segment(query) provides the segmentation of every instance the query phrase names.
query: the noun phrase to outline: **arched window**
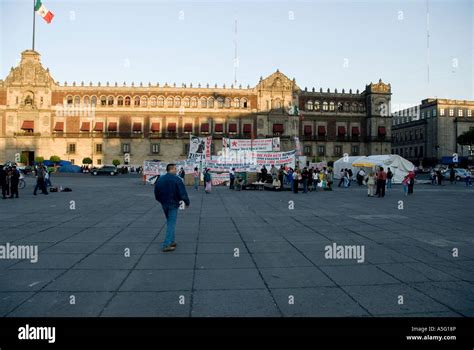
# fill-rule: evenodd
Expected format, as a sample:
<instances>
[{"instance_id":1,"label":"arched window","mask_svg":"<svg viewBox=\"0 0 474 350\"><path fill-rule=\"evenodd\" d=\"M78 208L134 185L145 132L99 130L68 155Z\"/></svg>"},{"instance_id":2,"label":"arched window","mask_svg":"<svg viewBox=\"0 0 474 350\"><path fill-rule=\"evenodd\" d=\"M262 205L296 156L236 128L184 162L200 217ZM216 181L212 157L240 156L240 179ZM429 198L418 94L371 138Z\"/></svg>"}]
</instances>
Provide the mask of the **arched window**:
<instances>
[{"instance_id":1,"label":"arched window","mask_svg":"<svg viewBox=\"0 0 474 350\"><path fill-rule=\"evenodd\" d=\"M101 96L100 99L100 105L102 106L106 106L107 104L107 100L106 96Z\"/></svg>"},{"instance_id":2,"label":"arched window","mask_svg":"<svg viewBox=\"0 0 474 350\"><path fill-rule=\"evenodd\" d=\"M141 103L142 107L147 107L148 102L148 98L145 96L144 95L141 99Z\"/></svg>"},{"instance_id":3,"label":"arched window","mask_svg":"<svg viewBox=\"0 0 474 350\"><path fill-rule=\"evenodd\" d=\"M345 102L344 105L344 110L345 112L349 112L350 110L350 104L347 102Z\"/></svg>"},{"instance_id":4,"label":"arched window","mask_svg":"<svg viewBox=\"0 0 474 350\"><path fill-rule=\"evenodd\" d=\"M226 98L225 100L224 107L226 108L230 108L231 106L231 100L230 98Z\"/></svg>"},{"instance_id":5,"label":"arched window","mask_svg":"<svg viewBox=\"0 0 474 350\"><path fill-rule=\"evenodd\" d=\"M97 95L96 97L95 95L91 97L91 105L95 107L97 104Z\"/></svg>"},{"instance_id":6,"label":"arched window","mask_svg":"<svg viewBox=\"0 0 474 350\"><path fill-rule=\"evenodd\" d=\"M123 106L124 104L124 100L122 96L119 96L117 99L117 105L119 106Z\"/></svg>"},{"instance_id":7,"label":"arched window","mask_svg":"<svg viewBox=\"0 0 474 350\"><path fill-rule=\"evenodd\" d=\"M89 96L85 96L83 100L84 104L84 105L88 106L90 103L90 98Z\"/></svg>"},{"instance_id":8,"label":"arched window","mask_svg":"<svg viewBox=\"0 0 474 350\"><path fill-rule=\"evenodd\" d=\"M201 97L201 108L206 108L207 106L207 99L203 97L202 99Z\"/></svg>"},{"instance_id":9,"label":"arched window","mask_svg":"<svg viewBox=\"0 0 474 350\"><path fill-rule=\"evenodd\" d=\"M357 104L356 103L352 103L351 107L351 111L353 112L357 112Z\"/></svg>"},{"instance_id":10,"label":"arched window","mask_svg":"<svg viewBox=\"0 0 474 350\"><path fill-rule=\"evenodd\" d=\"M152 107L156 107L157 105L157 98L156 96L152 96L150 99L150 106Z\"/></svg>"},{"instance_id":11,"label":"arched window","mask_svg":"<svg viewBox=\"0 0 474 350\"><path fill-rule=\"evenodd\" d=\"M80 96L75 96L74 99L74 104L75 106L79 106L80 104Z\"/></svg>"},{"instance_id":12,"label":"arched window","mask_svg":"<svg viewBox=\"0 0 474 350\"><path fill-rule=\"evenodd\" d=\"M114 98L113 96L109 96L108 99L108 106L113 106L114 104Z\"/></svg>"},{"instance_id":13,"label":"arched window","mask_svg":"<svg viewBox=\"0 0 474 350\"><path fill-rule=\"evenodd\" d=\"M174 100L174 106L178 108L181 106L181 99L180 97L176 97Z\"/></svg>"},{"instance_id":14,"label":"arched window","mask_svg":"<svg viewBox=\"0 0 474 350\"><path fill-rule=\"evenodd\" d=\"M365 110L364 104L363 103L359 103L359 112L364 112Z\"/></svg>"},{"instance_id":15,"label":"arched window","mask_svg":"<svg viewBox=\"0 0 474 350\"><path fill-rule=\"evenodd\" d=\"M244 99L241 99L241 102L240 107L243 108L248 108L248 102L246 98L242 98Z\"/></svg>"},{"instance_id":16,"label":"arched window","mask_svg":"<svg viewBox=\"0 0 474 350\"><path fill-rule=\"evenodd\" d=\"M66 101L66 102L68 105L72 105L73 103L73 97L71 96L67 96Z\"/></svg>"},{"instance_id":17,"label":"arched window","mask_svg":"<svg viewBox=\"0 0 474 350\"><path fill-rule=\"evenodd\" d=\"M125 99L125 106L130 106L131 104L131 100L130 96L126 96Z\"/></svg>"},{"instance_id":18,"label":"arched window","mask_svg":"<svg viewBox=\"0 0 474 350\"><path fill-rule=\"evenodd\" d=\"M330 111L334 111L335 109L335 103L331 101L329 104L329 109Z\"/></svg>"},{"instance_id":19,"label":"arched window","mask_svg":"<svg viewBox=\"0 0 474 350\"><path fill-rule=\"evenodd\" d=\"M137 95L134 99L134 106L138 107L139 105L140 107L141 101L139 95L138 97Z\"/></svg>"},{"instance_id":20,"label":"arched window","mask_svg":"<svg viewBox=\"0 0 474 350\"><path fill-rule=\"evenodd\" d=\"M320 103L319 101L315 101L314 105L314 109L315 111L319 111L320 109Z\"/></svg>"},{"instance_id":21,"label":"arched window","mask_svg":"<svg viewBox=\"0 0 474 350\"><path fill-rule=\"evenodd\" d=\"M158 99L158 107L164 107L165 101L164 97L160 96Z\"/></svg>"},{"instance_id":22,"label":"arched window","mask_svg":"<svg viewBox=\"0 0 474 350\"><path fill-rule=\"evenodd\" d=\"M313 110L313 101L307 101L306 105L306 109L309 110Z\"/></svg>"},{"instance_id":23,"label":"arched window","mask_svg":"<svg viewBox=\"0 0 474 350\"><path fill-rule=\"evenodd\" d=\"M197 108L198 105L198 101L196 97L193 97L191 100L191 108Z\"/></svg>"},{"instance_id":24,"label":"arched window","mask_svg":"<svg viewBox=\"0 0 474 350\"><path fill-rule=\"evenodd\" d=\"M338 102L337 105L337 111L343 111L343 104L342 102Z\"/></svg>"},{"instance_id":25,"label":"arched window","mask_svg":"<svg viewBox=\"0 0 474 350\"><path fill-rule=\"evenodd\" d=\"M281 107L281 100L277 98L277 100L276 98L273 102L273 109L281 109L282 105Z\"/></svg>"},{"instance_id":26,"label":"arched window","mask_svg":"<svg viewBox=\"0 0 474 350\"><path fill-rule=\"evenodd\" d=\"M214 108L214 98L210 97L207 102L207 107L210 108Z\"/></svg>"},{"instance_id":27,"label":"arched window","mask_svg":"<svg viewBox=\"0 0 474 350\"><path fill-rule=\"evenodd\" d=\"M183 105L185 108L189 108L190 106L190 99L191 98L187 97L183 99Z\"/></svg>"},{"instance_id":28,"label":"arched window","mask_svg":"<svg viewBox=\"0 0 474 350\"><path fill-rule=\"evenodd\" d=\"M218 109L219 108L223 108L224 106L224 99L221 97L220 96L217 100Z\"/></svg>"},{"instance_id":29,"label":"arched window","mask_svg":"<svg viewBox=\"0 0 474 350\"><path fill-rule=\"evenodd\" d=\"M240 100L237 98L235 98L234 101L234 108L240 108Z\"/></svg>"},{"instance_id":30,"label":"arched window","mask_svg":"<svg viewBox=\"0 0 474 350\"><path fill-rule=\"evenodd\" d=\"M328 111L328 104L325 100L323 103L323 111Z\"/></svg>"},{"instance_id":31,"label":"arched window","mask_svg":"<svg viewBox=\"0 0 474 350\"><path fill-rule=\"evenodd\" d=\"M174 103L174 99L172 97L168 97L166 100L166 107L173 107Z\"/></svg>"}]
</instances>

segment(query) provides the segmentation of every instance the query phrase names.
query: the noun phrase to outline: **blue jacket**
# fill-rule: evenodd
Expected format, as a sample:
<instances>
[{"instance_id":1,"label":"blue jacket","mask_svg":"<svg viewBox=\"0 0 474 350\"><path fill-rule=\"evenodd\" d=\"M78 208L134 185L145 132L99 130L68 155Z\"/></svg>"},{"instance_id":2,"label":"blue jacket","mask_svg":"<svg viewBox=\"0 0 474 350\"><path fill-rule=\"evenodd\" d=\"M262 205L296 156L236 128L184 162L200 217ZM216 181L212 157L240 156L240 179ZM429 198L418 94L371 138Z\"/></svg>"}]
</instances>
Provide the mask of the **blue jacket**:
<instances>
[{"instance_id":1,"label":"blue jacket","mask_svg":"<svg viewBox=\"0 0 474 350\"><path fill-rule=\"evenodd\" d=\"M187 205L191 204L190 203L187 192L182 179L178 176L167 173L167 174L160 176L156 182L154 191L156 200L164 206L178 207L181 200Z\"/></svg>"}]
</instances>

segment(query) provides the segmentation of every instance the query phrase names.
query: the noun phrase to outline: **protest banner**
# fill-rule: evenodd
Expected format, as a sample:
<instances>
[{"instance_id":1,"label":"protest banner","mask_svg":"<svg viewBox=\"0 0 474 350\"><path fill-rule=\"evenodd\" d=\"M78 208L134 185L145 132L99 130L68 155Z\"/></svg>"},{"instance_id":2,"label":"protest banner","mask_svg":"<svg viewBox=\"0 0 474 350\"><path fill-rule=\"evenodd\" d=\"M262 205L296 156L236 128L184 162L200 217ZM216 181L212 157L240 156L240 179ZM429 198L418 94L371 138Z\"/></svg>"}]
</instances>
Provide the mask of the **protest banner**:
<instances>
[{"instance_id":1,"label":"protest banner","mask_svg":"<svg viewBox=\"0 0 474 350\"><path fill-rule=\"evenodd\" d=\"M280 151L280 137L273 137L275 138L255 139L237 139L223 138L223 148L229 148L230 150L251 151Z\"/></svg>"},{"instance_id":2,"label":"protest banner","mask_svg":"<svg viewBox=\"0 0 474 350\"><path fill-rule=\"evenodd\" d=\"M193 159L198 161L201 160L206 160L210 159L211 155L211 148L212 138L211 136L205 137L201 137L190 135L189 152L188 159Z\"/></svg>"}]
</instances>

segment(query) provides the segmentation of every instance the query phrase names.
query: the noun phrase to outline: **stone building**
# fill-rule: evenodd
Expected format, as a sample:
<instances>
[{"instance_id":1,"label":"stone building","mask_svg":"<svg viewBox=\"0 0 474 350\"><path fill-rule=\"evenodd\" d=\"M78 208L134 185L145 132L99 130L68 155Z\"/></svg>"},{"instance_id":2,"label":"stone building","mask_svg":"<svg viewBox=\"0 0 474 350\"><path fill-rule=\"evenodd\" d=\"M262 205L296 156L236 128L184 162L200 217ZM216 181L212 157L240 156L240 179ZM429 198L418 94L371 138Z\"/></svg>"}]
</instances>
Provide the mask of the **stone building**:
<instances>
[{"instance_id":1,"label":"stone building","mask_svg":"<svg viewBox=\"0 0 474 350\"><path fill-rule=\"evenodd\" d=\"M474 101L442 99L430 99L422 100L422 104L392 113L392 153L400 155L416 164L429 165L436 164L442 156L451 157L455 154L465 157L473 156L473 152L468 147L457 144L457 136L474 127Z\"/></svg>"},{"instance_id":2,"label":"stone building","mask_svg":"<svg viewBox=\"0 0 474 350\"><path fill-rule=\"evenodd\" d=\"M333 160L345 154L357 155L390 153L391 132L390 109L391 87L381 81L366 86L364 91L310 91L298 87L294 79L290 79L278 71L259 81L255 87L205 85L147 84L87 83L60 84L53 79L49 71L42 66L39 53L28 49L22 53L20 65L12 69L4 81L0 79L0 163L20 156L30 164L38 155L48 159L53 155L80 165L85 157L91 157L95 166L110 164L115 158L124 163L124 155L129 154L129 164L140 165L145 159L176 160L187 157L190 135L213 135L213 151L215 155L222 147L222 137L241 138L259 138L280 136L282 150L294 150L296 135L301 140L302 150L309 159Z\"/></svg>"}]
</instances>

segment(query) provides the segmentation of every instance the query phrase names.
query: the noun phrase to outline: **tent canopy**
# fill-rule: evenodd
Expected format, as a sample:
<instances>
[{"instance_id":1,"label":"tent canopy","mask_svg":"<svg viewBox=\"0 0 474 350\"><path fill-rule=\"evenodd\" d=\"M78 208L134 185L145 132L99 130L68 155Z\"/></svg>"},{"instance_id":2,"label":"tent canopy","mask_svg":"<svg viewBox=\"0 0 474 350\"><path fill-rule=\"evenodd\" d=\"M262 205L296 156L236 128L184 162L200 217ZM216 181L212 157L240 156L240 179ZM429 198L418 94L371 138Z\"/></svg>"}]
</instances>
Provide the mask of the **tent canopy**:
<instances>
[{"instance_id":1,"label":"tent canopy","mask_svg":"<svg viewBox=\"0 0 474 350\"><path fill-rule=\"evenodd\" d=\"M409 171L414 171L415 167L411 162L400 156L390 154L388 155L355 156L341 158L334 162L334 178L339 180L341 169L347 168L352 170L354 177L361 168L370 168L375 170L375 167L382 166L386 171L389 166L394 175L392 181L394 183L401 183Z\"/></svg>"}]
</instances>

